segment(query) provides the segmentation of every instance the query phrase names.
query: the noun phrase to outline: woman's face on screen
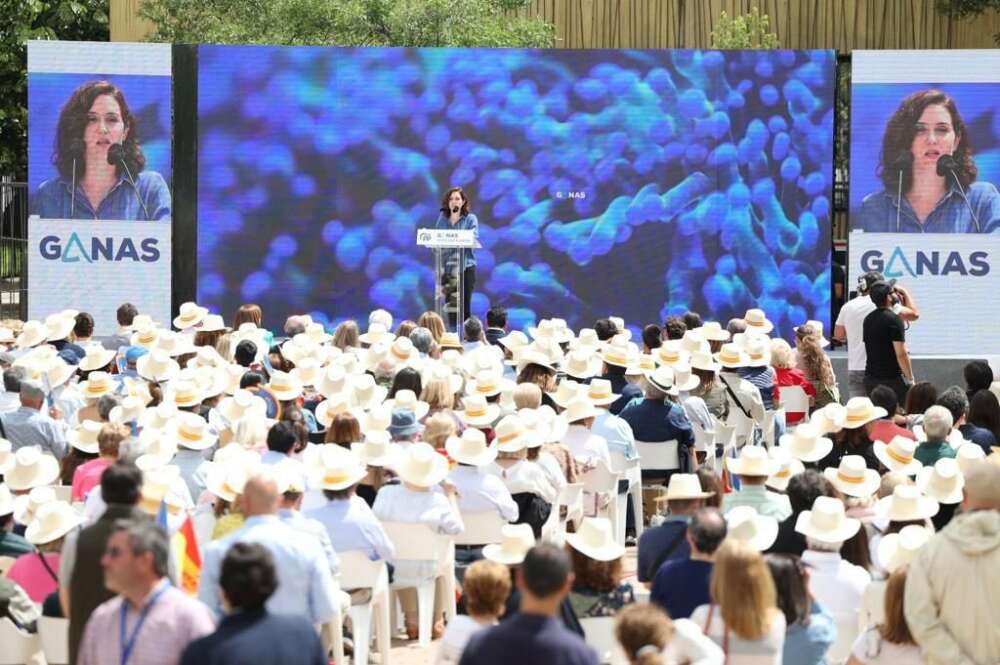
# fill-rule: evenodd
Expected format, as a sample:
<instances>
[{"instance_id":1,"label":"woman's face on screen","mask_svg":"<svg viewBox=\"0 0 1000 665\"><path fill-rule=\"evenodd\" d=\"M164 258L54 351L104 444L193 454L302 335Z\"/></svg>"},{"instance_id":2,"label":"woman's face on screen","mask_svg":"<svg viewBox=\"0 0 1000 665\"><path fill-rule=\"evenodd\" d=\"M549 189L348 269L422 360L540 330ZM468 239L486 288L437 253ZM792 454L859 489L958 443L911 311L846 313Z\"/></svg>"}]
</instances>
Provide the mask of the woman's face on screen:
<instances>
[{"instance_id":1,"label":"woman's face on screen","mask_svg":"<svg viewBox=\"0 0 1000 665\"><path fill-rule=\"evenodd\" d=\"M453 209L457 206L460 210L464 202L463 195L459 192L453 192L449 197L449 209Z\"/></svg>"},{"instance_id":2,"label":"woman's face on screen","mask_svg":"<svg viewBox=\"0 0 1000 665\"><path fill-rule=\"evenodd\" d=\"M100 95L94 101L89 111L83 138L86 146L88 158L104 159L111 144L122 143L125 139L128 131L123 120L120 106L113 95Z\"/></svg>"},{"instance_id":3,"label":"woman's face on screen","mask_svg":"<svg viewBox=\"0 0 1000 665\"><path fill-rule=\"evenodd\" d=\"M959 141L953 126L951 115L946 107L942 105L930 105L925 108L916 124L914 137L911 148L914 158L914 167L919 168L935 167L938 159L941 155L951 155L958 146Z\"/></svg>"}]
</instances>

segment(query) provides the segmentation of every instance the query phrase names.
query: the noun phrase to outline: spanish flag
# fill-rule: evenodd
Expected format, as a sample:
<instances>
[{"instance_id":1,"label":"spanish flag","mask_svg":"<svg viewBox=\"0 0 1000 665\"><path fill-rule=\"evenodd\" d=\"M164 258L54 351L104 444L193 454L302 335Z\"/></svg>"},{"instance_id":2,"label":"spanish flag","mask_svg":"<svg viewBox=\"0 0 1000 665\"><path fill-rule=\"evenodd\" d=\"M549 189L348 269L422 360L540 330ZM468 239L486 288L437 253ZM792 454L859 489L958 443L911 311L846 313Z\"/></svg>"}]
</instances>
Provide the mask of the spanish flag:
<instances>
[{"instance_id":1,"label":"spanish flag","mask_svg":"<svg viewBox=\"0 0 1000 665\"><path fill-rule=\"evenodd\" d=\"M190 513L172 538L172 543L180 579L180 588L193 597L197 594L201 568L201 558L193 523Z\"/></svg>"}]
</instances>

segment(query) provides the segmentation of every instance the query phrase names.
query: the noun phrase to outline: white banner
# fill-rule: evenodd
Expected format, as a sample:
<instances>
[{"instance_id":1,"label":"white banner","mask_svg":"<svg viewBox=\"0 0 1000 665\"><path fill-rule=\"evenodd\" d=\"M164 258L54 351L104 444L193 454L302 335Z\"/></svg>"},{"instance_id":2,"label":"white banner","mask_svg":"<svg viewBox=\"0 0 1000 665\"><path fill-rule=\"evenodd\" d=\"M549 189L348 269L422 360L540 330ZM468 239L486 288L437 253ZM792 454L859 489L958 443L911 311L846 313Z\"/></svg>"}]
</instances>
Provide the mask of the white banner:
<instances>
[{"instance_id":1,"label":"white banner","mask_svg":"<svg viewBox=\"0 0 1000 665\"><path fill-rule=\"evenodd\" d=\"M28 224L28 298L30 319L42 319L49 314L66 309L75 309L92 313L96 324L95 336L113 335L117 327L116 310L122 303L129 302L161 324L169 326L171 299L171 224L162 222L45 219L32 216Z\"/></svg>"},{"instance_id":2,"label":"white banner","mask_svg":"<svg viewBox=\"0 0 1000 665\"><path fill-rule=\"evenodd\" d=\"M980 234L867 233L853 230L850 235L849 285L855 285L859 276L870 270L882 272L887 279L895 279L912 293L920 313L919 320L911 324L906 334L907 346L912 354L951 354L980 357L1000 349L1000 328L996 323L994 303L1000 291L1000 236Z\"/></svg>"}]
</instances>

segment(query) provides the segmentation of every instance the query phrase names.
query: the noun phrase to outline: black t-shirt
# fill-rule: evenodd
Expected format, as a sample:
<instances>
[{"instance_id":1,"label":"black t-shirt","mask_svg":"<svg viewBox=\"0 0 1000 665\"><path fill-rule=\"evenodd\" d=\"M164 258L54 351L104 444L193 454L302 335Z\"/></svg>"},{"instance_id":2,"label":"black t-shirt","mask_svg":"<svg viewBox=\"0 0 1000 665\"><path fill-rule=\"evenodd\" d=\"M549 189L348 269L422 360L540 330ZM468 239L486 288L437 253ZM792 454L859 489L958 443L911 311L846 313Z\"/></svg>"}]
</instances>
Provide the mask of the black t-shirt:
<instances>
[{"instance_id":1,"label":"black t-shirt","mask_svg":"<svg viewBox=\"0 0 1000 665\"><path fill-rule=\"evenodd\" d=\"M897 360L893 342L904 342L904 325L902 319L888 307L872 311L863 321L863 336L867 357L865 376L882 379L892 379L901 376L901 369Z\"/></svg>"}]
</instances>

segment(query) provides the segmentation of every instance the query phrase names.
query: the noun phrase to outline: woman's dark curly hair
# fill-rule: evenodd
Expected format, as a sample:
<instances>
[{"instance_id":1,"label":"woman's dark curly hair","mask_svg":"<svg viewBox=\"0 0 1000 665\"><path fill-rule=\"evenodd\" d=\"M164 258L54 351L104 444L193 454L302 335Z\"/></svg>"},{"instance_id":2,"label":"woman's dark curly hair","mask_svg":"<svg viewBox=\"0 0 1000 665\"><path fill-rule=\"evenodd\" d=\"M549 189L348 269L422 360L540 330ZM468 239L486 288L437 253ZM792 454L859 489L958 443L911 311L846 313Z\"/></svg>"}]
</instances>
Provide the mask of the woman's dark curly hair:
<instances>
[{"instance_id":1,"label":"woman's dark curly hair","mask_svg":"<svg viewBox=\"0 0 1000 665\"><path fill-rule=\"evenodd\" d=\"M88 120L88 114L95 100L102 95L112 95L121 109L122 120L128 131L123 143L124 157L129 169L134 177L145 168L146 161L140 146L137 119L131 112L123 92L115 85L107 81L100 80L83 83L75 90L60 112L52 160L62 177L71 178L74 158L72 147L74 140L82 139Z\"/></svg>"},{"instance_id":2,"label":"woman's dark curly hair","mask_svg":"<svg viewBox=\"0 0 1000 665\"><path fill-rule=\"evenodd\" d=\"M584 589L601 593L607 593L616 589L621 582L623 574L623 565L621 557L608 561L598 561L578 551L567 544L566 549L572 561L575 576L574 589Z\"/></svg>"},{"instance_id":3,"label":"woman's dark curly hair","mask_svg":"<svg viewBox=\"0 0 1000 665\"><path fill-rule=\"evenodd\" d=\"M463 203L459 213L461 217L467 216L470 212L469 207L469 199L462 187L452 187L446 191L442 199L440 211L446 216L450 214L450 209L449 200L452 194L457 192L462 196Z\"/></svg>"},{"instance_id":4,"label":"woman's dark curly hair","mask_svg":"<svg viewBox=\"0 0 1000 665\"><path fill-rule=\"evenodd\" d=\"M916 92L905 98L886 125L883 137L880 163L876 172L887 191L895 192L898 185L898 171L891 166L902 151L910 152L916 132L916 125L927 106L942 105L949 111L958 146L952 155L958 164L956 174L964 189L977 179L978 170L972 157L972 151L966 127L954 101L950 96L940 90L929 89ZM912 186L912 165L903 170L902 192L909 192Z\"/></svg>"}]
</instances>

